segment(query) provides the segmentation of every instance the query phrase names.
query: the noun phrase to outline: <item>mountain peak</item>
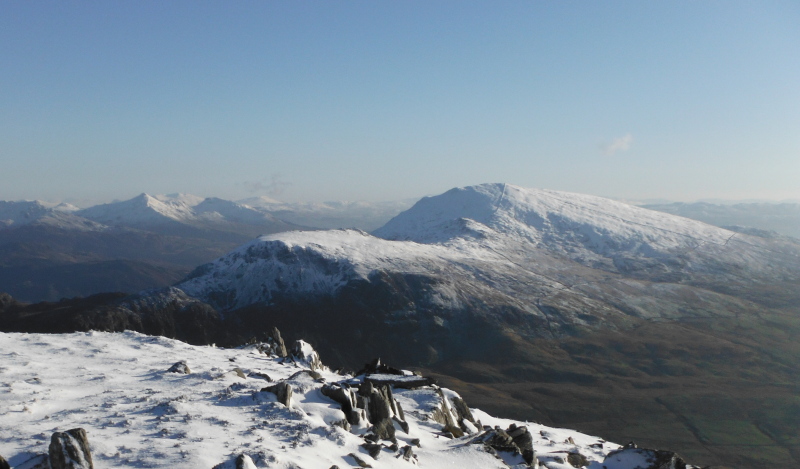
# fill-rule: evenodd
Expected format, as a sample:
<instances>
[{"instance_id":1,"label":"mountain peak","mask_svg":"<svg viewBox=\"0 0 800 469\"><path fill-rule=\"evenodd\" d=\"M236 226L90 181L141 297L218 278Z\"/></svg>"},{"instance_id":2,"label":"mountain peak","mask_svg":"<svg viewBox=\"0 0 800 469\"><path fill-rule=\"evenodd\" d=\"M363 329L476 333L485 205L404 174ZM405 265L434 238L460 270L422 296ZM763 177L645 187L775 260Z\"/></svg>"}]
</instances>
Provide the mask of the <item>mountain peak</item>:
<instances>
[{"instance_id":1,"label":"mountain peak","mask_svg":"<svg viewBox=\"0 0 800 469\"><path fill-rule=\"evenodd\" d=\"M596 196L541 189L529 189L502 183L494 183L452 189L438 196L424 198L373 233L377 236L392 240L407 240L429 244L449 243L455 239L473 236L479 230L481 237L489 236L496 240L513 241L546 245L558 250L577 248L603 254L613 251L661 252L671 249L695 246L705 243L723 244L733 233L729 231L692 220L657 212Z\"/></svg>"}]
</instances>

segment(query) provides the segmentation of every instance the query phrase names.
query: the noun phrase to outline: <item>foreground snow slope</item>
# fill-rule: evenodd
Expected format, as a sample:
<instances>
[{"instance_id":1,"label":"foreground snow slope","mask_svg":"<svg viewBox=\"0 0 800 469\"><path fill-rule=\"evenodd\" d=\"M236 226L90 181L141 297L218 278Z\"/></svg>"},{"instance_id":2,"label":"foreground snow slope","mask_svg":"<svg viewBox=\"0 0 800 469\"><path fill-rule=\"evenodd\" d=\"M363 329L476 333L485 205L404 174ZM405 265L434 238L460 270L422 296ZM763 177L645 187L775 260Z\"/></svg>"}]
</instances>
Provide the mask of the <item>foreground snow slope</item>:
<instances>
[{"instance_id":1,"label":"foreground snow slope","mask_svg":"<svg viewBox=\"0 0 800 469\"><path fill-rule=\"evenodd\" d=\"M51 433L82 426L88 432L96 467L168 467L197 468L228 467L239 454L248 454L257 467L308 468L350 467L358 465L351 453L377 468L427 467L432 468L505 468L506 463L484 450L481 444L470 444L471 435L453 439L441 436L442 425L431 420L431 411L444 405L435 388L428 386L413 390L395 389L395 397L405 410L408 434L397 427L396 434L400 448L419 438L419 446L412 447L417 459L408 461L385 448L376 461L362 448L364 428L347 431L331 424L345 417L338 404L319 393L323 382L334 382L349 378L321 369L322 380L303 376L287 380L294 392L290 409L278 402L272 393L259 391L267 385L266 375L275 381L284 380L303 369L300 362L282 364L280 359L268 357L252 347L237 349L191 346L178 341L128 332L115 334L94 332L59 335L0 333L0 454L8 458L12 467L31 467L29 460L47 451ZM606 454L619 446L577 432L514 421L529 428L539 462L552 469L565 469L572 466L562 463L570 451L586 455L588 468L599 469ZM494 418L476 409L472 412L484 425L508 427L513 421ZM188 375L166 371L178 360L185 360L191 371ZM455 394L444 389L450 407ZM614 467L634 469L625 464Z\"/></svg>"}]
</instances>

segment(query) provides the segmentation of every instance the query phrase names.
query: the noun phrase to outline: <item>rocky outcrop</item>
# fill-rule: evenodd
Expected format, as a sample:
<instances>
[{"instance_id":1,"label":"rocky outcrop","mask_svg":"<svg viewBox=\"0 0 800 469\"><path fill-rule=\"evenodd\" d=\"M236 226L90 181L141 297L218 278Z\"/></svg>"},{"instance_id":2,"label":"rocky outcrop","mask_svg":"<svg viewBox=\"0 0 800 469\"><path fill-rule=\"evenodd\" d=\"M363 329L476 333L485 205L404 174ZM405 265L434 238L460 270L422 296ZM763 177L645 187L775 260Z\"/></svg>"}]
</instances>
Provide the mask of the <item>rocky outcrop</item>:
<instances>
[{"instance_id":1,"label":"rocky outcrop","mask_svg":"<svg viewBox=\"0 0 800 469\"><path fill-rule=\"evenodd\" d=\"M10 465L9 464L1 455L0 457L0 469L10 469ZM0 302L2 302L2 297L0 297Z\"/></svg>"},{"instance_id":2,"label":"rocky outcrop","mask_svg":"<svg viewBox=\"0 0 800 469\"><path fill-rule=\"evenodd\" d=\"M477 436L470 441L474 444L483 444L489 451L504 452L521 455L528 465L532 465L536 457L536 453L533 447L533 441L527 427L511 424L507 430L497 427L483 431Z\"/></svg>"},{"instance_id":3,"label":"rocky outcrop","mask_svg":"<svg viewBox=\"0 0 800 469\"><path fill-rule=\"evenodd\" d=\"M313 371L318 371L324 369L318 353L316 351L310 344L302 340L296 340L291 350L290 357L297 364L307 367Z\"/></svg>"},{"instance_id":4,"label":"rocky outcrop","mask_svg":"<svg viewBox=\"0 0 800 469\"><path fill-rule=\"evenodd\" d=\"M52 435L49 450L50 465L52 469L93 469L93 464L86 431L80 427L63 432L57 432Z\"/></svg>"},{"instance_id":5,"label":"rocky outcrop","mask_svg":"<svg viewBox=\"0 0 800 469\"><path fill-rule=\"evenodd\" d=\"M395 440L395 422L407 435L409 431L409 426L405 419L405 414L399 402L394 398L391 385L381 384L376 385L367 379L363 377L336 383L327 384L321 387L321 393L339 404L344 414L347 425L356 426L370 424L370 430L367 436L373 435L375 441L384 440Z\"/></svg>"},{"instance_id":6,"label":"rocky outcrop","mask_svg":"<svg viewBox=\"0 0 800 469\"><path fill-rule=\"evenodd\" d=\"M603 465L611 469L622 467L626 468L633 466L639 467L642 469L686 469L694 466L688 466L684 460L674 452L640 448L635 444L631 442L620 449L609 453L603 461Z\"/></svg>"}]
</instances>

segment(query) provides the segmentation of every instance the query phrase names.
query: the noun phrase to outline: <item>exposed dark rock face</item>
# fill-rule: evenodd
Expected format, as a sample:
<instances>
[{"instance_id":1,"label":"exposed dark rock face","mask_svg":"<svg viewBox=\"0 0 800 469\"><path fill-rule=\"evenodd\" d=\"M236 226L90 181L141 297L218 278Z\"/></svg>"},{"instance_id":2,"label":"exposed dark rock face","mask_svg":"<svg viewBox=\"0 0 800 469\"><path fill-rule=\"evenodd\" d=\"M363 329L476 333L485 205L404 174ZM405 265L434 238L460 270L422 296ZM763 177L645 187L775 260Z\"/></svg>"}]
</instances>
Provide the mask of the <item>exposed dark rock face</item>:
<instances>
[{"instance_id":1,"label":"exposed dark rock face","mask_svg":"<svg viewBox=\"0 0 800 469\"><path fill-rule=\"evenodd\" d=\"M0 469L10 469L10 466L8 462L1 456L0 457ZM1 297L0 299L1 301Z\"/></svg>"},{"instance_id":2,"label":"exposed dark rock face","mask_svg":"<svg viewBox=\"0 0 800 469\"><path fill-rule=\"evenodd\" d=\"M287 383L283 381L272 386L266 387L261 389L261 392L268 392L272 393L276 395L278 401L287 407L291 407L292 397L293 392L291 386Z\"/></svg>"},{"instance_id":3,"label":"exposed dark rock face","mask_svg":"<svg viewBox=\"0 0 800 469\"><path fill-rule=\"evenodd\" d=\"M93 464L86 431L80 427L63 432L57 432L52 435L49 450L50 465L52 469L93 469Z\"/></svg>"}]
</instances>

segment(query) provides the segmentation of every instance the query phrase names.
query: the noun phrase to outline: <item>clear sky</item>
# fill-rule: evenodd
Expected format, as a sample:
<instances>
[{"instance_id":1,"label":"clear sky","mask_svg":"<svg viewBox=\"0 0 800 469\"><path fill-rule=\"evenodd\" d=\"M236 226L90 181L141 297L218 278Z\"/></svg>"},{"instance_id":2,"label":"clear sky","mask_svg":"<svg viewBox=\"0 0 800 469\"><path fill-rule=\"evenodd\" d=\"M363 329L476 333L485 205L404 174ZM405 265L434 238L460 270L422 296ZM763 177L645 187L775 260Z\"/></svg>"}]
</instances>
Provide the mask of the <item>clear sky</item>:
<instances>
[{"instance_id":1,"label":"clear sky","mask_svg":"<svg viewBox=\"0 0 800 469\"><path fill-rule=\"evenodd\" d=\"M266 194L282 200L391 200L439 193L453 187L489 181L631 199L800 199L800 1L482 1L245 1L5 1L0 3L0 200L36 199L104 202L149 193L182 192L233 199Z\"/></svg>"}]
</instances>

